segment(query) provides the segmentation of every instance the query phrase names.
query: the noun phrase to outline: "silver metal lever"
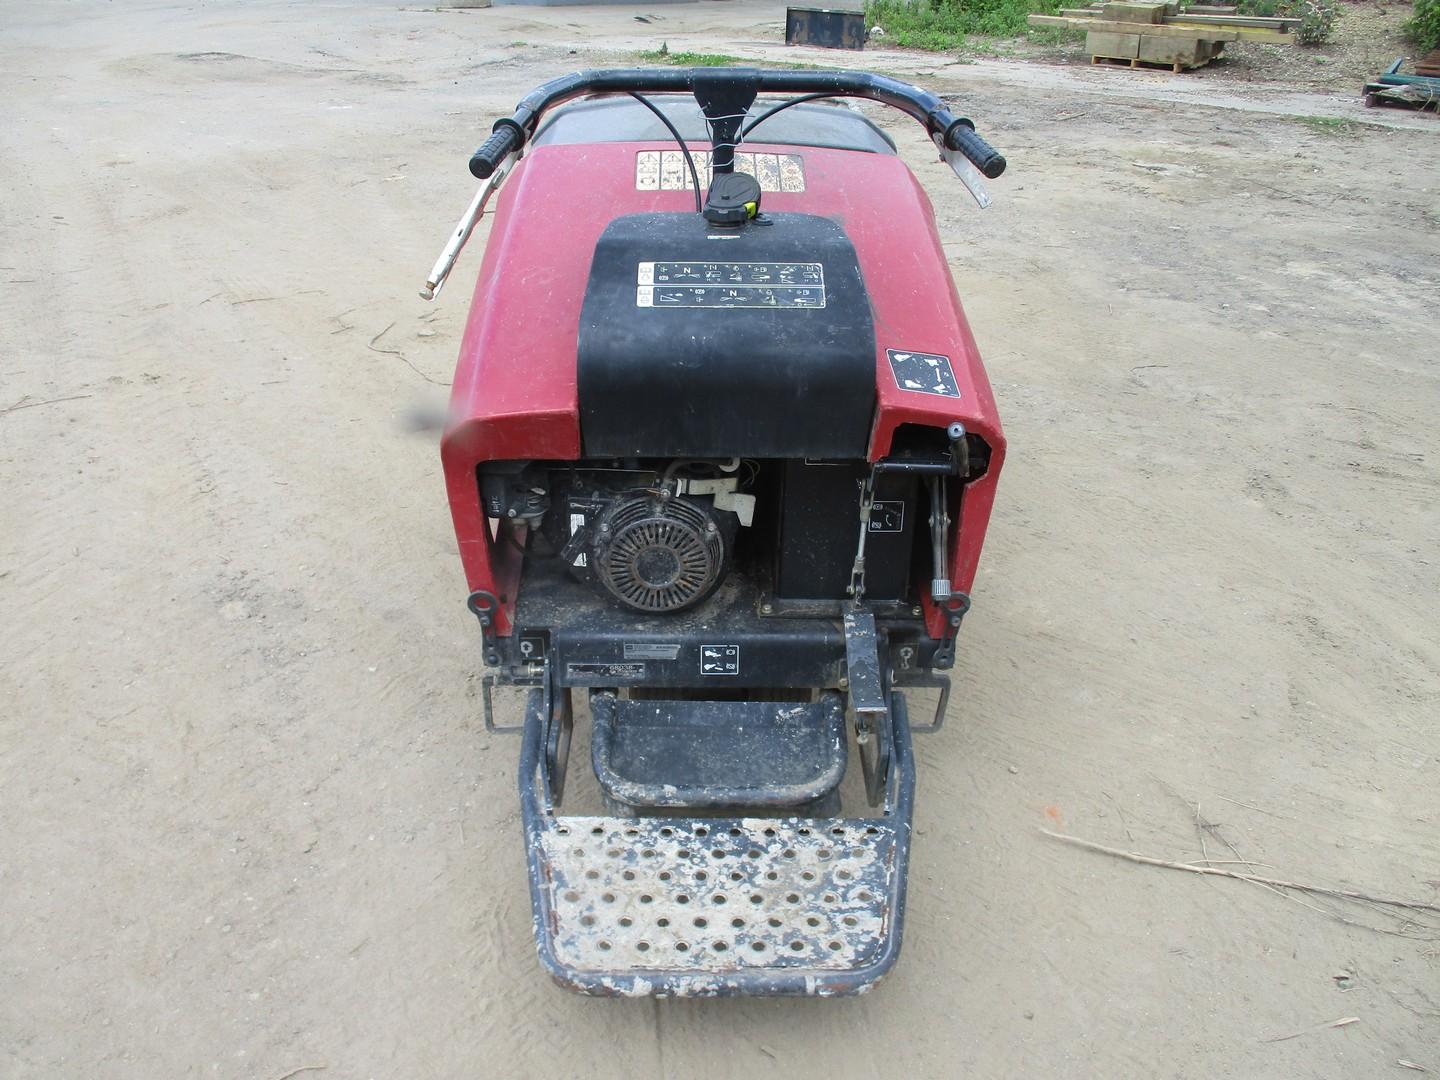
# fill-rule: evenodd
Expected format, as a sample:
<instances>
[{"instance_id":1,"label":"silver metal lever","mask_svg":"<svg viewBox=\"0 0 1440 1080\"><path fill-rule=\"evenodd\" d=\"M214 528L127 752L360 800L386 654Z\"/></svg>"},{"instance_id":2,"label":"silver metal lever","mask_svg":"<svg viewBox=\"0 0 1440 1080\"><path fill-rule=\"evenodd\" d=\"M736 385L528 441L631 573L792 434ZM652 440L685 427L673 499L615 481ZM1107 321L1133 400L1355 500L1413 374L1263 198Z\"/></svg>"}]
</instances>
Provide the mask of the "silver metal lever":
<instances>
[{"instance_id":1,"label":"silver metal lever","mask_svg":"<svg viewBox=\"0 0 1440 1080\"><path fill-rule=\"evenodd\" d=\"M518 154L512 153L500 165L493 174L481 184L465 213L460 219L436 262L419 294L424 300L434 300L451 272L460 253L484 211L488 202L517 160Z\"/></svg>"},{"instance_id":2,"label":"silver metal lever","mask_svg":"<svg viewBox=\"0 0 1440 1080\"><path fill-rule=\"evenodd\" d=\"M941 159L948 164L970 193L982 210L991 205L992 199L983 181L981 174L963 154L946 147L943 134L935 133L932 138L940 153Z\"/></svg>"}]
</instances>

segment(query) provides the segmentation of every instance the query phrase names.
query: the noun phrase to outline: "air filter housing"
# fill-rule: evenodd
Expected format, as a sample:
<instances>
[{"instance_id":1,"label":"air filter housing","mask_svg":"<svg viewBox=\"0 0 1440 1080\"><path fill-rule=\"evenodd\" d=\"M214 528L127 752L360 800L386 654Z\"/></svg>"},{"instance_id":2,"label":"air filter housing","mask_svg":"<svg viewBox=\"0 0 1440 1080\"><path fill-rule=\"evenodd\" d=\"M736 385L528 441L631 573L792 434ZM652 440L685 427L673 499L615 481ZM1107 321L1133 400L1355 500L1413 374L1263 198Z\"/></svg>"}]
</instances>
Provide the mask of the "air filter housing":
<instances>
[{"instance_id":1,"label":"air filter housing","mask_svg":"<svg viewBox=\"0 0 1440 1080\"><path fill-rule=\"evenodd\" d=\"M602 583L613 596L628 607L646 613L676 612L702 599L716 586L722 576L726 554L723 532L705 506L681 497L662 498L649 494L638 494L620 499L603 515L596 531L593 565Z\"/></svg>"}]
</instances>

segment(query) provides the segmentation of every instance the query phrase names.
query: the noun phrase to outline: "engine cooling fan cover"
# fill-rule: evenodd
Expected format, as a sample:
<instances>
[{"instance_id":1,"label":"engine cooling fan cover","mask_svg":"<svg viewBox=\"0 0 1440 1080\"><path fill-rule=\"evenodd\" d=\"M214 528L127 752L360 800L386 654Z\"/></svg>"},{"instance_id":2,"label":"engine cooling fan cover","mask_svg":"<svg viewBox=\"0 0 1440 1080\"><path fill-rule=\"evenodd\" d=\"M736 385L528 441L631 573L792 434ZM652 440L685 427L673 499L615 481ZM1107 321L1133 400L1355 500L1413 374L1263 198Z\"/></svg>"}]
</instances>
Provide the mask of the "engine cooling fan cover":
<instances>
[{"instance_id":1,"label":"engine cooling fan cover","mask_svg":"<svg viewBox=\"0 0 1440 1080\"><path fill-rule=\"evenodd\" d=\"M725 557L725 541L719 526L704 507L683 498L660 499L648 494L628 497L620 501L602 517L595 553L595 567L604 586L621 602L638 611L660 613L679 611L705 597L721 578Z\"/></svg>"}]
</instances>

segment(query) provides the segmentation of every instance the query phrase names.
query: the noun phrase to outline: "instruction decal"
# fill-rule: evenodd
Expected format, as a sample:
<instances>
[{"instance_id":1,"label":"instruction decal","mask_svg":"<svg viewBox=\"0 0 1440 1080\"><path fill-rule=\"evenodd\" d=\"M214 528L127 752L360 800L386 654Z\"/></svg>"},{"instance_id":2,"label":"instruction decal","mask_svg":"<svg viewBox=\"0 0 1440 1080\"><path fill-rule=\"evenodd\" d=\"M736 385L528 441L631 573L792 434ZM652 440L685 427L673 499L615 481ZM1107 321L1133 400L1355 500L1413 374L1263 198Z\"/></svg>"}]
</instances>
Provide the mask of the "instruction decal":
<instances>
[{"instance_id":1,"label":"instruction decal","mask_svg":"<svg viewBox=\"0 0 1440 1080\"><path fill-rule=\"evenodd\" d=\"M887 349L887 355L897 387L903 390L955 398L962 397L949 357L943 355Z\"/></svg>"},{"instance_id":2,"label":"instruction decal","mask_svg":"<svg viewBox=\"0 0 1440 1080\"><path fill-rule=\"evenodd\" d=\"M869 531L873 533L902 533L904 529L904 518L905 504L903 500L875 500L872 504L869 525Z\"/></svg>"},{"instance_id":3,"label":"instruction decal","mask_svg":"<svg viewBox=\"0 0 1440 1080\"><path fill-rule=\"evenodd\" d=\"M765 154L740 151L734 154L734 171L754 176L763 192L803 193L806 187L802 155L795 154ZM648 191L660 190L669 191L693 190L690 174L682 152L677 150L642 150L636 155L635 190ZM710 150L692 150L692 156L698 173L704 177L710 172Z\"/></svg>"},{"instance_id":4,"label":"instruction decal","mask_svg":"<svg viewBox=\"0 0 1440 1080\"><path fill-rule=\"evenodd\" d=\"M701 674L708 676L738 676L740 672L739 667L739 644L724 644L720 645L701 645Z\"/></svg>"},{"instance_id":5,"label":"instruction decal","mask_svg":"<svg viewBox=\"0 0 1440 1080\"><path fill-rule=\"evenodd\" d=\"M762 262L678 262L642 261L637 264L636 306L646 308L737 308L822 309L827 305L823 267L821 263Z\"/></svg>"}]
</instances>

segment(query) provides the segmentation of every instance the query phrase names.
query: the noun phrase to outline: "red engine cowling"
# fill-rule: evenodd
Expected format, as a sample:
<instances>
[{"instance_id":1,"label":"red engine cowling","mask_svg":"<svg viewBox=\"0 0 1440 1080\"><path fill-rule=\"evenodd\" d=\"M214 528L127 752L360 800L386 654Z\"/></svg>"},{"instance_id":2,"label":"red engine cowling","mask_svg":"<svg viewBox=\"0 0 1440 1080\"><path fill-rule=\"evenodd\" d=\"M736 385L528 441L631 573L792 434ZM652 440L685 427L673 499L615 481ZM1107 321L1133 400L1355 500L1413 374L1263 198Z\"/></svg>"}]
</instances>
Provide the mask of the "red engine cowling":
<instances>
[{"instance_id":1,"label":"red engine cowling","mask_svg":"<svg viewBox=\"0 0 1440 1080\"><path fill-rule=\"evenodd\" d=\"M442 458L461 557L470 589L495 596L494 630L501 636L512 634L522 559L514 525L487 516L476 472L486 462L527 460L576 461L583 456L577 365L582 309L597 243L608 224L627 214L693 212L694 190L660 182L648 188L642 165L674 149L674 144L654 141L547 142L540 136L501 190L459 357L452 391L452 418L442 443ZM973 479L953 483L948 508L954 520L947 542L949 576L957 592L968 593L973 582L1006 447L991 389L951 278L929 200L908 168L895 154L818 146L744 143L745 152L800 161L804 189L765 191L764 212L814 215L837 223L852 243L868 296L874 328L874 410L864 454L872 463L887 458L903 424L944 431L957 422L987 450L988 464ZM916 568L916 598L924 605L926 631L937 639L945 633L947 618L922 586L932 578L929 566ZM926 383L936 358L946 360L950 374Z\"/></svg>"}]
</instances>

